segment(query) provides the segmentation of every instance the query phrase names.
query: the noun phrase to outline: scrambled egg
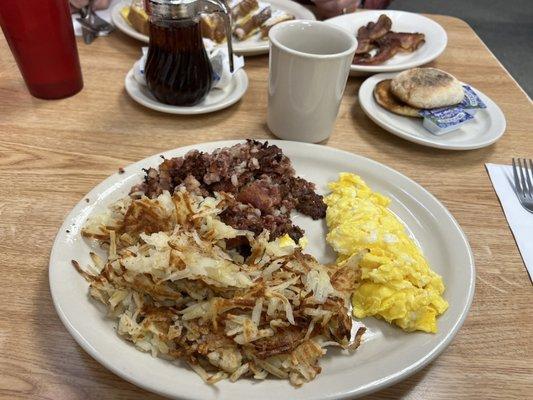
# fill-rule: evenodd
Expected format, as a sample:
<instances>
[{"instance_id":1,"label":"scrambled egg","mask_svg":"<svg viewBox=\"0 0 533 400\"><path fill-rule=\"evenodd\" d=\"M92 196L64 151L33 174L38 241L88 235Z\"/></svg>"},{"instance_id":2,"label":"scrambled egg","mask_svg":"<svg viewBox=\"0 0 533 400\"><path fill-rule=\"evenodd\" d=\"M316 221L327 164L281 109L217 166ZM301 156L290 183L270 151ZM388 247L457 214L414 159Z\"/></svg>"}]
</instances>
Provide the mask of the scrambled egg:
<instances>
[{"instance_id":1,"label":"scrambled egg","mask_svg":"<svg viewBox=\"0 0 533 400\"><path fill-rule=\"evenodd\" d=\"M286 247L290 246L292 247L298 245L302 250L306 248L308 244L308 238L304 236L300 238L297 244L294 241L288 234L286 234L278 238L278 243L280 247Z\"/></svg>"},{"instance_id":2,"label":"scrambled egg","mask_svg":"<svg viewBox=\"0 0 533 400\"><path fill-rule=\"evenodd\" d=\"M371 190L359 176L348 173L341 173L338 181L328 184L332 192L325 199L327 207L328 242L338 254L337 262L341 264L355 260L358 264L361 274L360 282L352 297L353 313L356 318L374 316L395 324L407 331L419 330L433 333L437 332L436 317L444 312L449 304L441 297L445 288L441 277L431 270L420 249L408 235L403 225L392 212L387 209L390 199Z\"/></svg>"}]
</instances>

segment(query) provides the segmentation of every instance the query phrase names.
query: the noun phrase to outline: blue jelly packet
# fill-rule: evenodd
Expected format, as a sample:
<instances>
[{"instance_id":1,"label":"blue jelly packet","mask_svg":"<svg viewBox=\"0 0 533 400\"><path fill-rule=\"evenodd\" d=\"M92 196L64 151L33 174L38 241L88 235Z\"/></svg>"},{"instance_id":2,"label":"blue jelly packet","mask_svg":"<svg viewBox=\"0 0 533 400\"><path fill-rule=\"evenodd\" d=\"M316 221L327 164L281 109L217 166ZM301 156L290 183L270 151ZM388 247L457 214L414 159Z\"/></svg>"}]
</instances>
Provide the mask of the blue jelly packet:
<instances>
[{"instance_id":1,"label":"blue jelly packet","mask_svg":"<svg viewBox=\"0 0 533 400\"><path fill-rule=\"evenodd\" d=\"M447 107L436 109L421 110L419 114L424 118L423 122L423 126L432 133L436 135L441 135L457 129L464 124L475 118L459 105L455 107Z\"/></svg>"},{"instance_id":2,"label":"blue jelly packet","mask_svg":"<svg viewBox=\"0 0 533 400\"><path fill-rule=\"evenodd\" d=\"M471 87L467 85L463 85L464 95L463 101L457 105L462 108L469 114L474 115L478 109L482 109L487 108L485 104L479 97Z\"/></svg>"}]
</instances>

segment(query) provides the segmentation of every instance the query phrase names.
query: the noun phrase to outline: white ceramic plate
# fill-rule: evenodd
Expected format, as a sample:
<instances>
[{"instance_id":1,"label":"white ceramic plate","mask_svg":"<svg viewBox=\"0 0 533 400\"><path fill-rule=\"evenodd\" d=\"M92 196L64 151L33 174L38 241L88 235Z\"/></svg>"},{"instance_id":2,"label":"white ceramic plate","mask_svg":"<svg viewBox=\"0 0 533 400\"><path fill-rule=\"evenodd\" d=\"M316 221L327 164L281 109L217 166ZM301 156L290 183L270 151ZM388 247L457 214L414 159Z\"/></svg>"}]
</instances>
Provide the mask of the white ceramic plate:
<instances>
[{"instance_id":1,"label":"white ceramic plate","mask_svg":"<svg viewBox=\"0 0 533 400\"><path fill-rule=\"evenodd\" d=\"M273 140L292 161L298 175L316 183L319 192L327 193L327 182L337 179L340 171L359 173L372 188L392 198L391 209L406 225L411 233L421 246L433 269L442 276L447 287L445 297L450 303L449 309L438 320L439 333L435 334L417 333L406 333L382 321L371 318L363 320L368 329L361 346L353 355L347 355L331 350L325 358L320 360L322 372L316 379L300 388L294 388L286 381L271 378L261 382L244 379L234 383L223 381L214 386L208 386L189 368L181 364L176 365L141 352L117 336L112 324L88 297L88 284L72 267L71 260L76 259L83 265L88 265L90 246L80 235L80 230L89 215L103 211L107 205L128 193L131 186L141 181L143 174L141 168L155 167L161 162L160 153L126 167L123 174L116 173L101 183L85 196L90 202L80 201L66 218L56 237L51 254L49 271L50 287L55 307L61 319L76 341L94 358L116 374L133 383L146 389L175 399L200 400L230 400L252 398L256 400L278 399L307 400L345 399L369 393L394 383L421 369L437 356L451 341L463 323L473 298L475 273L473 256L466 237L449 211L432 195L416 183L393 169L366 158L325 146L294 142ZM308 251L324 262L334 261L334 256L325 243L325 221L313 221L308 217L296 215L296 223L304 228L309 239ZM167 158L183 155L191 149L210 151L220 147L233 145L239 141L222 141L195 145L168 151L162 154Z\"/></svg>"},{"instance_id":2,"label":"white ceramic plate","mask_svg":"<svg viewBox=\"0 0 533 400\"><path fill-rule=\"evenodd\" d=\"M359 102L367 116L384 129L407 140L430 147L453 150L468 150L486 147L497 141L505 132L506 122L503 112L489 97L477 89L473 88L487 107L478 111L473 120L461 126L458 130L439 136L433 134L425 129L422 124L422 119L400 116L381 107L374 99L373 92L375 85L382 80L393 78L397 73L389 73L385 74L378 74L368 78L364 81L359 90Z\"/></svg>"},{"instance_id":3,"label":"white ceramic plate","mask_svg":"<svg viewBox=\"0 0 533 400\"><path fill-rule=\"evenodd\" d=\"M257 34L243 41L233 40L233 48L236 53L242 55L254 55L265 54L269 52L269 47L268 40L262 40ZM280 10L288 13L294 15L296 19L311 20L316 19L313 13L301 5L291 0L260 0L271 4L273 10ZM129 6L130 2L122 2L113 7L111 14L114 25L125 34L143 42L148 43L149 37L136 31L122 16L120 12L123 7Z\"/></svg>"},{"instance_id":4,"label":"white ceramic plate","mask_svg":"<svg viewBox=\"0 0 533 400\"><path fill-rule=\"evenodd\" d=\"M124 7L129 7L132 1L123 1L115 5L111 10L111 19L116 28L132 38L136 39L145 43L149 43L149 37L139 32L132 27L122 16L121 11Z\"/></svg>"},{"instance_id":5,"label":"white ceramic plate","mask_svg":"<svg viewBox=\"0 0 533 400\"><path fill-rule=\"evenodd\" d=\"M125 87L126 91L134 101L148 108L161 112L180 115L192 115L208 113L220 110L229 107L241 99L248 87L248 77L243 69L238 70L234 75L230 84L223 89L212 89L203 101L194 106L186 107L168 105L160 102L151 94L147 87L138 83L134 76L133 67L126 76L125 81Z\"/></svg>"},{"instance_id":6,"label":"white ceramic plate","mask_svg":"<svg viewBox=\"0 0 533 400\"><path fill-rule=\"evenodd\" d=\"M332 18L326 21L343 28L356 35L359 28L372 21L375 23L381 14L386 14L392 21L392 31L399 32L417 32L425 34L425 44L413 53L403 54L398 54L381 65L370 66L352 65L350 70L354 74L367 74L371 73L399 71L429 63L438 57L445 50L447 43L447 35L443 27L434 21L424 16L418 14L401 11L387 10L372 10L347 14Z\"/></svg>"}]
</instances>

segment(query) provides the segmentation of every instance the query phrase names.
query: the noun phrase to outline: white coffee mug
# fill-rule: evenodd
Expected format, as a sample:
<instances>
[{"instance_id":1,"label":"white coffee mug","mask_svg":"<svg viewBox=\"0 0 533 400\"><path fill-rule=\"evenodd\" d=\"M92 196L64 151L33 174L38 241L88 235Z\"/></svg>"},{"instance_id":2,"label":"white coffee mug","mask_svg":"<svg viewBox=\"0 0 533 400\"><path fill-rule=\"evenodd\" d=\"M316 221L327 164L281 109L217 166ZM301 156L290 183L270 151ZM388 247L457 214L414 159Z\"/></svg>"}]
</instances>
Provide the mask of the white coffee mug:
<instances>
[{"instance_id":1,"label":"white coffee mug","mask_svg":"<svg viewBox=\"0 0 533 400\"><path fill-rule=\"evenodd\" d=\"M289 140L315 143L327 139L331 134L343 94L357 43L355 36L337 27L324 22L297 20L281 23L273 27L269 32L270 46L267 125L278 138Z\"/></svg>"}]
</instances>

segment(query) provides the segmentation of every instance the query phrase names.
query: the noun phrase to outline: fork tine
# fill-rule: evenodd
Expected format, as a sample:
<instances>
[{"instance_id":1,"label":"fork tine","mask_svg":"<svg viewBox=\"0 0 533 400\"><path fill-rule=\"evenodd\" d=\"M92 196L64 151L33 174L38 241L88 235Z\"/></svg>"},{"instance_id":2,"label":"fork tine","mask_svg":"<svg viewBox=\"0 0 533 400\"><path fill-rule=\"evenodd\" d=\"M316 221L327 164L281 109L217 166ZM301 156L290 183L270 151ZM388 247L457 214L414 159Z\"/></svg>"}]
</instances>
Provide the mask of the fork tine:
<instances>
[{"instance_id":1,"label":"fork tine","mask_svg":"<svg viewBox=\"0 0 533 400\"><path fill-rule=\"evenodd\" d=\"M519 165L522 184L524 195L526 197L530 197L530 193L531 187L529 183L529 178L527 168L528 168L526 162L525 164L525 159L522 159L522 161L519 157L518 160Z\"/></svg>"},{"instance_id":2,"label":"fork tine","mask_svg":"<svg viewBox=\"0 0 533 400\"><path fill-rule=\"evenodd\" d=\"M515 189L517 193L518 197L522 195L522 189L518 175L516 161L515 163L515 158L512 158L513 173L515 184Z\"/></svg>"},{"instance_id":3,"label":"fork tine","mask_svg":"<svg viewBox=\"0 0 533 400\"><path fill-rule=\"evenodd\" d=\"M520 158L517 158L517 161L520 179L521 180L522 192L522 196L523 196L527 197L528 195L529 189L527 184L526 179L524 175L524 171L521 160Z\"/></svg>"},{"instance_id":4,"label":"fork tine","mask_svg":"<svg viewBox=\"0 0 533 400\"><path fill-rule=\"evenodd\" d=\"M531 159L529 159L530 166L528 166L526 158L522 161L524 162L526 179L529 186L529 195L532 199L533 197L533 184L532 180L533 172L533 163Z\"/></svg>"}]
</instances>

